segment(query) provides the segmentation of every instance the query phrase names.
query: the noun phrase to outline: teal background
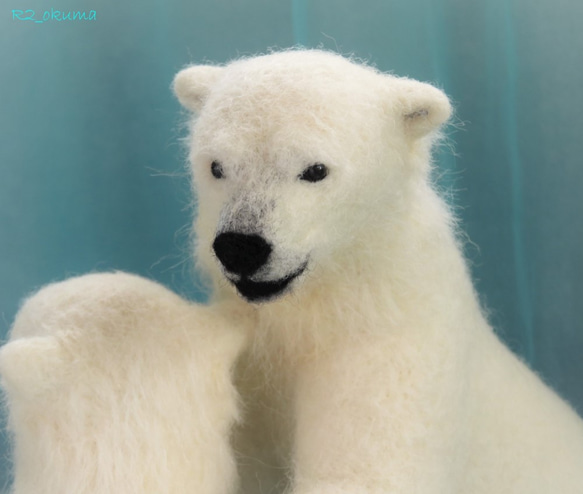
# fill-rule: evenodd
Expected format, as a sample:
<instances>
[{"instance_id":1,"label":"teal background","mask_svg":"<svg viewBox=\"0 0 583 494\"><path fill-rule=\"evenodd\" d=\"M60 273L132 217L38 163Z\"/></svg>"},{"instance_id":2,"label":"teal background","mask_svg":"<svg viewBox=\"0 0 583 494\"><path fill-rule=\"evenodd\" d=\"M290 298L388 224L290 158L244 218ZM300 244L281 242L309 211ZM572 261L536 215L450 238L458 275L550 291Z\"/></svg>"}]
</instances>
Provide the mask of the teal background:
<instances>
[{"instance_id":1,"label":"teal background","mask_svg":"<svg viewBox=\"0 0 583 494\"><path fill-rule=\"evenodd\" d=\"M191 209L181 138L185 136L184 117L168 89L173 76L187 62L223 61L275 47L316 46L365 57L384 70L439 84L452 98L457 108L456 124L450 128L450 142L439 150L440 182L456 208L469 237L467 250L478 288L494 324L506 341L579 410L583 413L583 206L583 29L583 2L577 0L322 0L272 1L264 0L166 1L6 0L0 10L0 335L4 335L23 296L47 282L90 271L121 268L155 278L190 298L205 298L193 277L189 262L188 237ZM35 9L38 17L49 9L96 11L96 21L35 22L11 20L11 9ZM4 440L0 486L8 480L7 446Z\"/></svg>"}]
</instances>

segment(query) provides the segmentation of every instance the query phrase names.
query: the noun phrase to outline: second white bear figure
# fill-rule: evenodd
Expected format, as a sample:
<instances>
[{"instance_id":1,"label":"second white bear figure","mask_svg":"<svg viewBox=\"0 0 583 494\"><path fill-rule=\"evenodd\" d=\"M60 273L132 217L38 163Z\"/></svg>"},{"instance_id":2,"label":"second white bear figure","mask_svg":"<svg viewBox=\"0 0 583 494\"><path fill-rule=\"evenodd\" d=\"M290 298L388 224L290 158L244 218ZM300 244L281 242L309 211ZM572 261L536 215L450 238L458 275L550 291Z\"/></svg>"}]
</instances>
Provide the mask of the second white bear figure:
<instances>
[{"instance_id":1,"label":"second white bear figure","mask_svg":"<svg viewBox=\"0 0 583 494\"><path fill-rule=\"evenodd\" d=\"M11 340L0 352L0 369L10 408L10 427L15 436L13 493L18 494L178 494L232 492L236 482L235 463L228 442L229 431L238 416L236 392L231 381L231 366L243 344L243 326L236 332L227 317L230 311L227 306L207 308L193 306L163 287L139 277L119 272L88 275L47 286L24 304L12 329Z\"/></svg>"},{"instance_id":2,"label":"second white bear figure","mask_svg":"<svg viewBox=\"0 0 583 494\"><path fill-rule=\"evenodd\" d=\"M147 400L130 402L133 417L118 433L125 448L145 448L148 460L164 462L176 471L151 469L151 465L125 459L106 464L132 487L140 477L151 479L138 491L119 487L114 494L227 494L236 488L229 468L234 457L238 463L239 491L248 494L287 492L301 494L583 494L583 420L499 341L483 314L464 260L451 212L432 186L431 145L451 111L447 96L428 84L384 74L334 54L318 51L287 51L233 62L225 66L191 66L178 74L173 88L182 104L193 112L190 157L198 203L196 259L212 283L214 309L172 301L157 310L156 298L170 301L166 292L141 294L144 281L134 277L122 299L146 302L151 311L97 310L101 299L89 288L97 280L86 278L86 288L74 299L58 294L70 281L39 294L51 303L37 305L33 296L15 326L33 333L46 326L92 331L96 324L124 334L124 347L144 348L138 328L159 329L159 349L149 344L136 362L102 344L85 345L75 362L90 373L105 350L113 370L121 363L131 371L131 383L145 383ZM57 450L63 459L106 449L117 442L95 433L96 423L88 420L86 432L78 428L76 400L84 404L91 389L45 385L46 375L61 382L62 364L50 359L22 374L33 393L24 393L16 369L29 366L14 358L22 333L4 348L1 358L16 445L16 486L28 485L25 476L52 479L51 462L30 460ZM121 374L98 369L101 411L123 417L124 395L133 396ZM58 475L77 475L74 492L45 487L34 494L106 494L82 483L108 472L89 462L77 473L63 468ZM67 412L48 421L39 420L50 396L56 397L67 392ZM240 396L240 420L232 431L231 451L226 445L237 410L228 370L237 357L233 382ZM194 490L172 479L203 479ZM116 275L110 275L112 303L116 307ZM92 417L91 409L81 408L81 417ZM135 425L143 423L143 442ZM50 314L67 307L59 319ZM14 494L32 494L19 486ZM184 382L185 396L176 390Z\"/></svg>"}]
</instances>

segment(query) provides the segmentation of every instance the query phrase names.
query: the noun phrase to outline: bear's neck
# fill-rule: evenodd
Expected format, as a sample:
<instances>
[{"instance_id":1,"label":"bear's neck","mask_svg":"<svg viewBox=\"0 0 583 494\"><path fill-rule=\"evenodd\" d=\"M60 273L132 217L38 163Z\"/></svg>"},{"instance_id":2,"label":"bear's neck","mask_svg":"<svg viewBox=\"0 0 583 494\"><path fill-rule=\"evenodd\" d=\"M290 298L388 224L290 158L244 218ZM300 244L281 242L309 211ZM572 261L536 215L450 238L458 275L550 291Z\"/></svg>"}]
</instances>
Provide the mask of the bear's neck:
<instances>
[{"instance_id":1,"label":"bear's neck","mask_svg":"<svg viewBox=\"0 0 583 494\"><path fill-rule=\"evenodd\" d=\"M293 355L313 355L328 347L336 338L346 338L347 333L360 338L363 334L423 331L428 322L439 326L445 332L466 326L470 319L482 318L481 312L468 270L455 234L454 222L445 204L427 184L413 192L407 203L412 205L400 219L399 223L384 224L361 241L364 248L338 256L327 266L315 269L297 290L279 300L258 307L259 324L255 334L257 348L276 345L281 352ZM272 353L273 348L263 348Z\"/></svg>"}]
</instances>

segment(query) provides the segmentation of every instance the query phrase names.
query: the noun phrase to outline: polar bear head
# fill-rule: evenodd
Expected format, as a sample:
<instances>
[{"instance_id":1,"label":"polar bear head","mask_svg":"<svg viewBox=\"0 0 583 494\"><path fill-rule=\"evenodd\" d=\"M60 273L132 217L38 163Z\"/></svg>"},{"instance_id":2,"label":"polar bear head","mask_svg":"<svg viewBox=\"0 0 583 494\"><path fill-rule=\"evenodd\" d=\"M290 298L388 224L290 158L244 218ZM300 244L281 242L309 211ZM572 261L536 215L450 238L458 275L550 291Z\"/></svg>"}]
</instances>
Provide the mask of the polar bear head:
<instances>
[{"instance_id":1,"label":"polar bear head","mask_svg":"<svg viewBox=\"0 0 583 494\"><path fill-rule=\"evenodd\" d=\"M335 54L315 51L288 51L236 61L225 66L191 66L179 72L174 81L174 90L180 102L195 114L190 144L190 155L198 203L197 227L197 259L215 280L226 279L247 301L260 302L274 299L300 285L306 274L329 264L336 256L366 249L366 239L400 208L401 199L410 184L427 179L430 144L437 128L448 119L451 109L447 97L433 86L408 79L388 75Z\"/></svg>"},{"instance_id":2,"label":"polar bear head","mask_svg":"<svg viewBox=\"0 0 583 494\"><path fill-rule=\"evenodd\" d=\"M238 415L237 394L233 385L231 367L245 340L241 331L232 329L231 318L246 319L231 313L228 306L206 308L194 306L156 283L126 273L96 273L49 285L24 302L11 331L11 340L0 349L0 375L5 400L10 410L9 427L16 440L14 452L15 480L12 492L29 493L95 494L100 493L229 492L235 480L235 466L231 458L227 434Z\"/></svg>"}]
</instances>

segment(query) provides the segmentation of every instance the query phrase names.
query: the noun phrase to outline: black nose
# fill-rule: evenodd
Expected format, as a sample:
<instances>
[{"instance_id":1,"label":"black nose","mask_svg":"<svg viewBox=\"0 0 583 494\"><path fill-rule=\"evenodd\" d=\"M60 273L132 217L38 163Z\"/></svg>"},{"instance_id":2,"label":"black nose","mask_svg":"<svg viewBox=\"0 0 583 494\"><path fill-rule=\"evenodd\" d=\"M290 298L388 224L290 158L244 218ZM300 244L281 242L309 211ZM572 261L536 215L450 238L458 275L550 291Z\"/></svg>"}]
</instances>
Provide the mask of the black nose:
<instances>
[{"instance_id":1,"label":"black nose","mask_svg":"<svg viewBox=\"0 0 583 494\"><path fill-rule=\"evenodd\" d=\"M226 232L218 235L213 243L213 248L218 258L225 268L230 272L244 276L250 276L266 263L272 249L269 243L259 235L250 235L232 232Z\"/></svg>"}]
</instances>

